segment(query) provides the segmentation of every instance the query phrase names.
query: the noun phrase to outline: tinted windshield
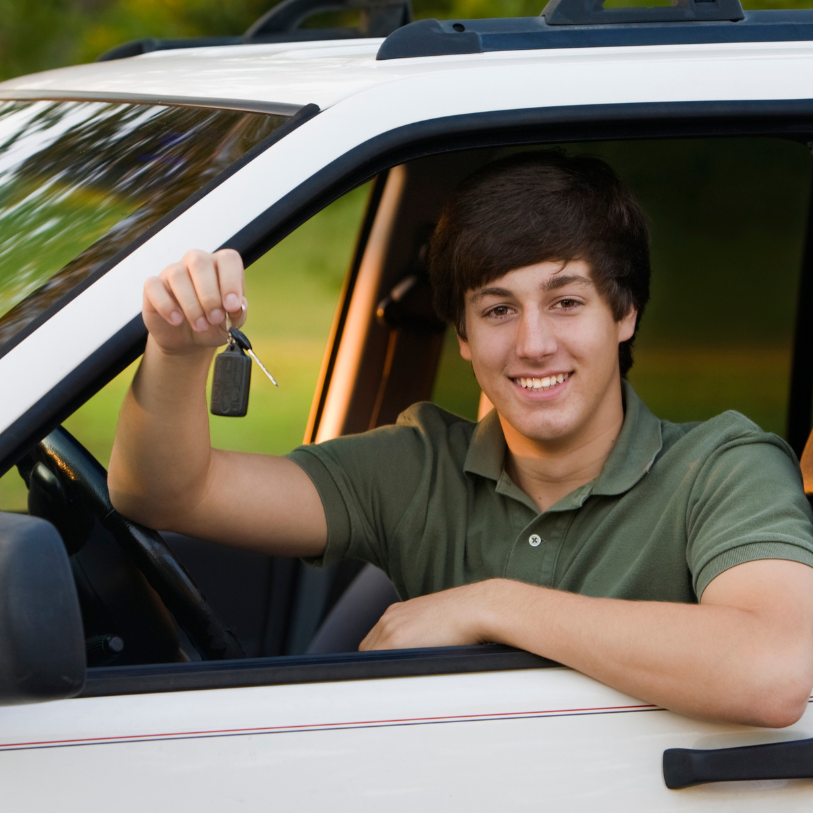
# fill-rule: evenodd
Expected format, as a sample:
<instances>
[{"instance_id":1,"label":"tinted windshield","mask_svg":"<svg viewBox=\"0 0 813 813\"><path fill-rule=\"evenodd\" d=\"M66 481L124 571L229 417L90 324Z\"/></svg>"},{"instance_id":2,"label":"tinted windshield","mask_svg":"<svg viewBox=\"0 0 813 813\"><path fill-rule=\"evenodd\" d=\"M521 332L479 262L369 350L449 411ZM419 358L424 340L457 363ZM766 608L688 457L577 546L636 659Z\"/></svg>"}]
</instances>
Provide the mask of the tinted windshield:
<instances>
[{"instance_id":1,"label":"tinted windshield","mask_svg":"<svg viewBox=\"0 0 813 813\"><path fill-rule=\"evenodd\" d=\"M104 272L111 259L287 120L286 116L196 108L98 102L0 101L0 354L18 333L61 303L69 293Z\"/></svg>"}]
</instances>

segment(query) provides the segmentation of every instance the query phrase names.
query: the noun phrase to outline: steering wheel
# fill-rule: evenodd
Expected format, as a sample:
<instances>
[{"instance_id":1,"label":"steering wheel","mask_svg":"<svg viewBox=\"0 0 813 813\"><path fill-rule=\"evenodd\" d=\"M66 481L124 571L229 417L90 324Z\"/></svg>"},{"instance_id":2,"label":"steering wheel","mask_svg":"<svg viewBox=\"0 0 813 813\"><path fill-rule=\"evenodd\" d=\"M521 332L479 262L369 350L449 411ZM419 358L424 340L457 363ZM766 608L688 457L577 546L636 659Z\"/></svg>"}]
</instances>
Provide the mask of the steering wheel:
<instances>
[{"instance_id":1,"label":"steering wheel","mask_svg":"<svg viewBox=\"0 0 813 813\"><path fill-rule=\"evenodd\" d=\"M84 542L93 515L108 530L145 578L203 658L210 660L244 658L245 654L232 632L220 621L195 581L157 532L130 521L118 513L111 504L107 484L107 473L94 457L64 428L58 427L35 447L17 466L31 489L36 479L40 492L47 492L45 501L58 504L62 517L44 516L59 527L71 554Z\"/></svg>"}]
</instances>

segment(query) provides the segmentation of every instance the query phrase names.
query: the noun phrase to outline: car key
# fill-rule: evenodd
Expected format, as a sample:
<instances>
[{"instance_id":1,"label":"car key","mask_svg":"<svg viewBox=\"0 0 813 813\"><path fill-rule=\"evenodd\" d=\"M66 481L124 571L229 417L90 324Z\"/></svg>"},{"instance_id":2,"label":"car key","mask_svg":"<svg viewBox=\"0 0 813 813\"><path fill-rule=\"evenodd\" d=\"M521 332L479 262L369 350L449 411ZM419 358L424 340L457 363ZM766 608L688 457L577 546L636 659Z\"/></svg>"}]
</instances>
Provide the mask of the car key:
<instances>
[{"instance_id":1,"label":"car key","mask_svg":"<svg viewBox=\"0 0 813 813\"><path fill-rule=\"evenodd\" d=\"M275 387L279 386L277 381L259 359L254 352L251 344L247 337L237 328L233 327L229 327L229 336L239 348L247 353L253 359Z\"/></svg>"},{"instance_id":2,"label":"car key","mask_svg":"<svg viewBox=\"0 0 813 813\"><path fill-rule=\"evenodd\" d=\"M239 330L231 325L229 320L228 324L229 342L225 350L216 357L214 366L210 410L212 414L227 417L244 417L247 413L251 376L251 359L253 359L274 385L278 386L277 382L255 354L248 338Z\"/></svg>"}]
</instances>

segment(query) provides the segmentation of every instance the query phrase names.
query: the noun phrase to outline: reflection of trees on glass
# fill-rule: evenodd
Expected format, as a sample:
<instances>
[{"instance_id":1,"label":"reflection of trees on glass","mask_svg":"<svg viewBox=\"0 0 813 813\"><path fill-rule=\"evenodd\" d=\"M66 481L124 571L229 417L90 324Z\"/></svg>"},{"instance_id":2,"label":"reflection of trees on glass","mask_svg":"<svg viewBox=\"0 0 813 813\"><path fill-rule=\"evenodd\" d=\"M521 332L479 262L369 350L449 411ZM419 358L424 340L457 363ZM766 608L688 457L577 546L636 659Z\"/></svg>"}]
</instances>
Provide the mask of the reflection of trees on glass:
<instances>
[{"instance_id":1,"label":"reflection of trees on glass","mask_svg":"<svg viewBox=\"0 0 813 813\"><path fill-rule=\"evenodd\" d=\"M136 239L141 234L287 120L282 116L194 108L79 102L0 103L0 346Z\"/></svg>"}]
</instances>

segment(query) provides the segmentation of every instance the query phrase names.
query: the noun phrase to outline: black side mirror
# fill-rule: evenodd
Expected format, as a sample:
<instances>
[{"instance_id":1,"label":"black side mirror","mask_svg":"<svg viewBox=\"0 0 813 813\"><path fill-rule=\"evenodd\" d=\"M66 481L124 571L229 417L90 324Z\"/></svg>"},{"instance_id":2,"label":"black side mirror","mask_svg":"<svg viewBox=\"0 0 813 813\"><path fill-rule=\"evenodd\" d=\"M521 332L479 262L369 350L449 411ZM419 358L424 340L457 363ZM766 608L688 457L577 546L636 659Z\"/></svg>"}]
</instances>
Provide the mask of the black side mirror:
<instances>
[{"instance_id":1,"label":"black side mirror","mask_svg":"<svg viewBox=\"0 0 813 813\"><path fill-rule=\"evenodd\" d=\"M28 516L0 512L0 706L68 698L77 695L84 686L86 670L84 637L80 608L67 553L57 529L47 521Z\"/></svg>"}]
</instances>

